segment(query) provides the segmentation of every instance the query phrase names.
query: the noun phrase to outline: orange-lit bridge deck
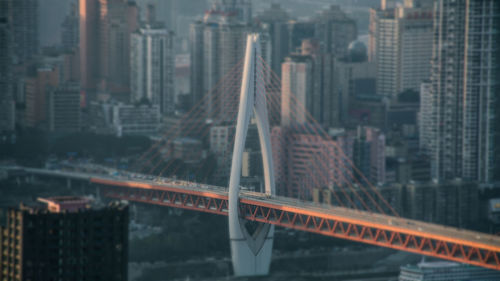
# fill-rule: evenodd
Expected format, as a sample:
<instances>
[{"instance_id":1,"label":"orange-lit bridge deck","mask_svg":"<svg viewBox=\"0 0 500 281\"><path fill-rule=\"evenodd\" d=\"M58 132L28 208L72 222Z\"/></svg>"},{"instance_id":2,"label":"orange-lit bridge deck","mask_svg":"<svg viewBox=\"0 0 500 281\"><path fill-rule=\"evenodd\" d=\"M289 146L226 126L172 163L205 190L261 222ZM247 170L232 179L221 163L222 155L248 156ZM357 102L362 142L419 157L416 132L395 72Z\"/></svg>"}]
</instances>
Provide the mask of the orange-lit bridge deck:
<instances>
[{"instance_id":1,"label":"orange-lit bridge deck","mask_svg":"<svg viewBox=\"0 0 500 281\"><path fill-rule=\"evenodd\" d=\"M353 210L345 208L322 205L282 197L268 196L259 193L242 191L240 195L241 209L241 216L246 219L320 234L429 256L500 270L500 237L477 232L469 231L385 215ZM103 195L108 197L133 201L205 212L222 215L228 215L228 191L222 188L180 181L156 182L144 180L123 180L110 177L104 177L98 176L89 178L92 183L103 185Z\"/></svg>"}]
</instances>

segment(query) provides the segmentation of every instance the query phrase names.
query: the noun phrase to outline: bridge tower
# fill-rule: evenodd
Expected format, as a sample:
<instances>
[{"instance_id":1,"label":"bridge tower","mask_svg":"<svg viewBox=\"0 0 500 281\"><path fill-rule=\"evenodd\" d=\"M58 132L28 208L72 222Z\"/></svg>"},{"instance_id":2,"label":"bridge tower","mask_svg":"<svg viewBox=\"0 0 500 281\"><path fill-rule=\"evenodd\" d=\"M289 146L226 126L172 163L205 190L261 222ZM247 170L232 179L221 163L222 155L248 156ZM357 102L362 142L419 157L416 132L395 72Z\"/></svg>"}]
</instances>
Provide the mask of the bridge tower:
<instances>
[{"instance_id":1,"label":"bridge tower","mask_svg":"<svg viewBox=\"0 0 500 281\"><path fill-rule=\"evenodd\" d=\"M253 113L257 124L264 170L265 194L275 195L275 188L269 127L264 82L261 76L263 64L260 55L260 43L258 34L248 34L242 81L235 137L229 186L229 229L233 268L236 276L246 276L267 275L269 271L273 244L274 226L267 224L261 224L251 235L245 226L245 221L239 217L239 196L242 159L249 123Z\"/></svg>"}]
</instances>

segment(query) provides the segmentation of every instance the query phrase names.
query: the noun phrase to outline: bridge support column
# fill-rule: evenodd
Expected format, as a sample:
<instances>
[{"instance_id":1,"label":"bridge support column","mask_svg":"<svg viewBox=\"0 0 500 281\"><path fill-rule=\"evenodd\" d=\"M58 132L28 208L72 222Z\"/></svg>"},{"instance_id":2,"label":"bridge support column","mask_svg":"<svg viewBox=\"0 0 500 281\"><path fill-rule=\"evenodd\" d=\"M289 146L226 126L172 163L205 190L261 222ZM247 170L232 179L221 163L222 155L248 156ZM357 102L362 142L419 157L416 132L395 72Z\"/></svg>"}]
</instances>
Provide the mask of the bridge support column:
<instances>
[{"instance_id":1,"label":"bridge support column","mask_svg":"<svg viewBox=\"0 0 500 281\"><path fill-rule=\"evenodd\" d=\"M261 224L254 233L250 234L245 226L246 221L242 220L239 215L239 198L242 157L249 124L253 110L257 123L264 170L265 192L271 195L275 194L275 187L270 138L265 92L262 79L259 80L262 64L260 57L260 46L258 34L250 34L247 38L245 61L240 98L235 140L232 158L232 162L229 186L229 230L232 259L235 276L247 276L268 275L270 267L273 243L274 226Z\"/></svg>"},{"instance_id":2,"label":"bridge support column","mask_svg":"<svg viewBox=\"0 0 500 281\"><path fill-rule=\"evenodd\" d=\"M72 182L70 178L67 178L66 181L66 185L69 190L72 186Z\"/></svg>"}]
</instances>

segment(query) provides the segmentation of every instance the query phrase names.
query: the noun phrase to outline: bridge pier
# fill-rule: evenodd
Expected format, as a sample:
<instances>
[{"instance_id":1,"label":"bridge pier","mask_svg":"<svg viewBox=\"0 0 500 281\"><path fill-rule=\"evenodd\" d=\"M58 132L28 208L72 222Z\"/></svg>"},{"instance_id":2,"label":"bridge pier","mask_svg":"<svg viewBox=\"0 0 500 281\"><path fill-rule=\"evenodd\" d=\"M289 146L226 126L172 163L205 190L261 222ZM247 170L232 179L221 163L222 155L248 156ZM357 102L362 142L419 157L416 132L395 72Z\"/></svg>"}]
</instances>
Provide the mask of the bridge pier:
<instances>
[{"instance_id":1,"label":"bridge pier","mask_svg":"<svg viewBox=\"0 0 500 281\"><path fill-rule=\"evenodd\" d=\"M265 94L262 80L257 79L262 70L262 64L260 60L260 43L258 34L250 34L247 38L247 42L244 69L240 97L238 115L229 186L229 204L228 209L230 242L233 267L236 276L250 276L267 275L269 272L272 254L274 226L261 224L254 233L250 234L245 226L245 221L240 218L239 209L239 198L242 157L249 124L253 110L257 125L264 169L265 192L270 195L275 194L275 188L269 127Z\"/></svg>"},{"instance_id":2,"label":"bridge pier","mask_svg":"<svg viewBox=\"0 0 500 281\"><path fill-rule=\"evenodd\" d=\"M69 178L67 178L66 181L66 185L69 190L72 186L72 180Z\"/></svg>"}]
</instances>

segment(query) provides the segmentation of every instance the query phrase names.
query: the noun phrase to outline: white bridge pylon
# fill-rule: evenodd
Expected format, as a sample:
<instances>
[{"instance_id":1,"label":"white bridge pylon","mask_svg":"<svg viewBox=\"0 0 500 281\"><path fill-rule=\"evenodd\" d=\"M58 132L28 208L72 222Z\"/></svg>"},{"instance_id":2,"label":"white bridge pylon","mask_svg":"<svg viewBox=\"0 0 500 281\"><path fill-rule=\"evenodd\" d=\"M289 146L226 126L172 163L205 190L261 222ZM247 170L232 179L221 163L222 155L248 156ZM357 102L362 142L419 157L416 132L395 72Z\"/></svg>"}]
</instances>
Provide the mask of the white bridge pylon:
<instances>
[{"instance_id":1,"label":"white bridge pylon","mask_svg":"<svg viewBox=\"0 0 500 281\"><path fill-rule=\"evenodd\" d=\"M266 194L275 195L275 190L272 157L265 88L262 84L264 80L258 78L263 66L260 57L260 43L258 34L249 34L247 38L247 42L241 89L234 147L233 152L229 188L229 231L233 267L235 276L246 276L267 275L269 271L273 244L274 226L262 223L253 234L249 233L245 226L245 221L239 216L239 198L242 157L249 124L253 112L257 124L263 163Z\"/></svg>"}]
</instances>

